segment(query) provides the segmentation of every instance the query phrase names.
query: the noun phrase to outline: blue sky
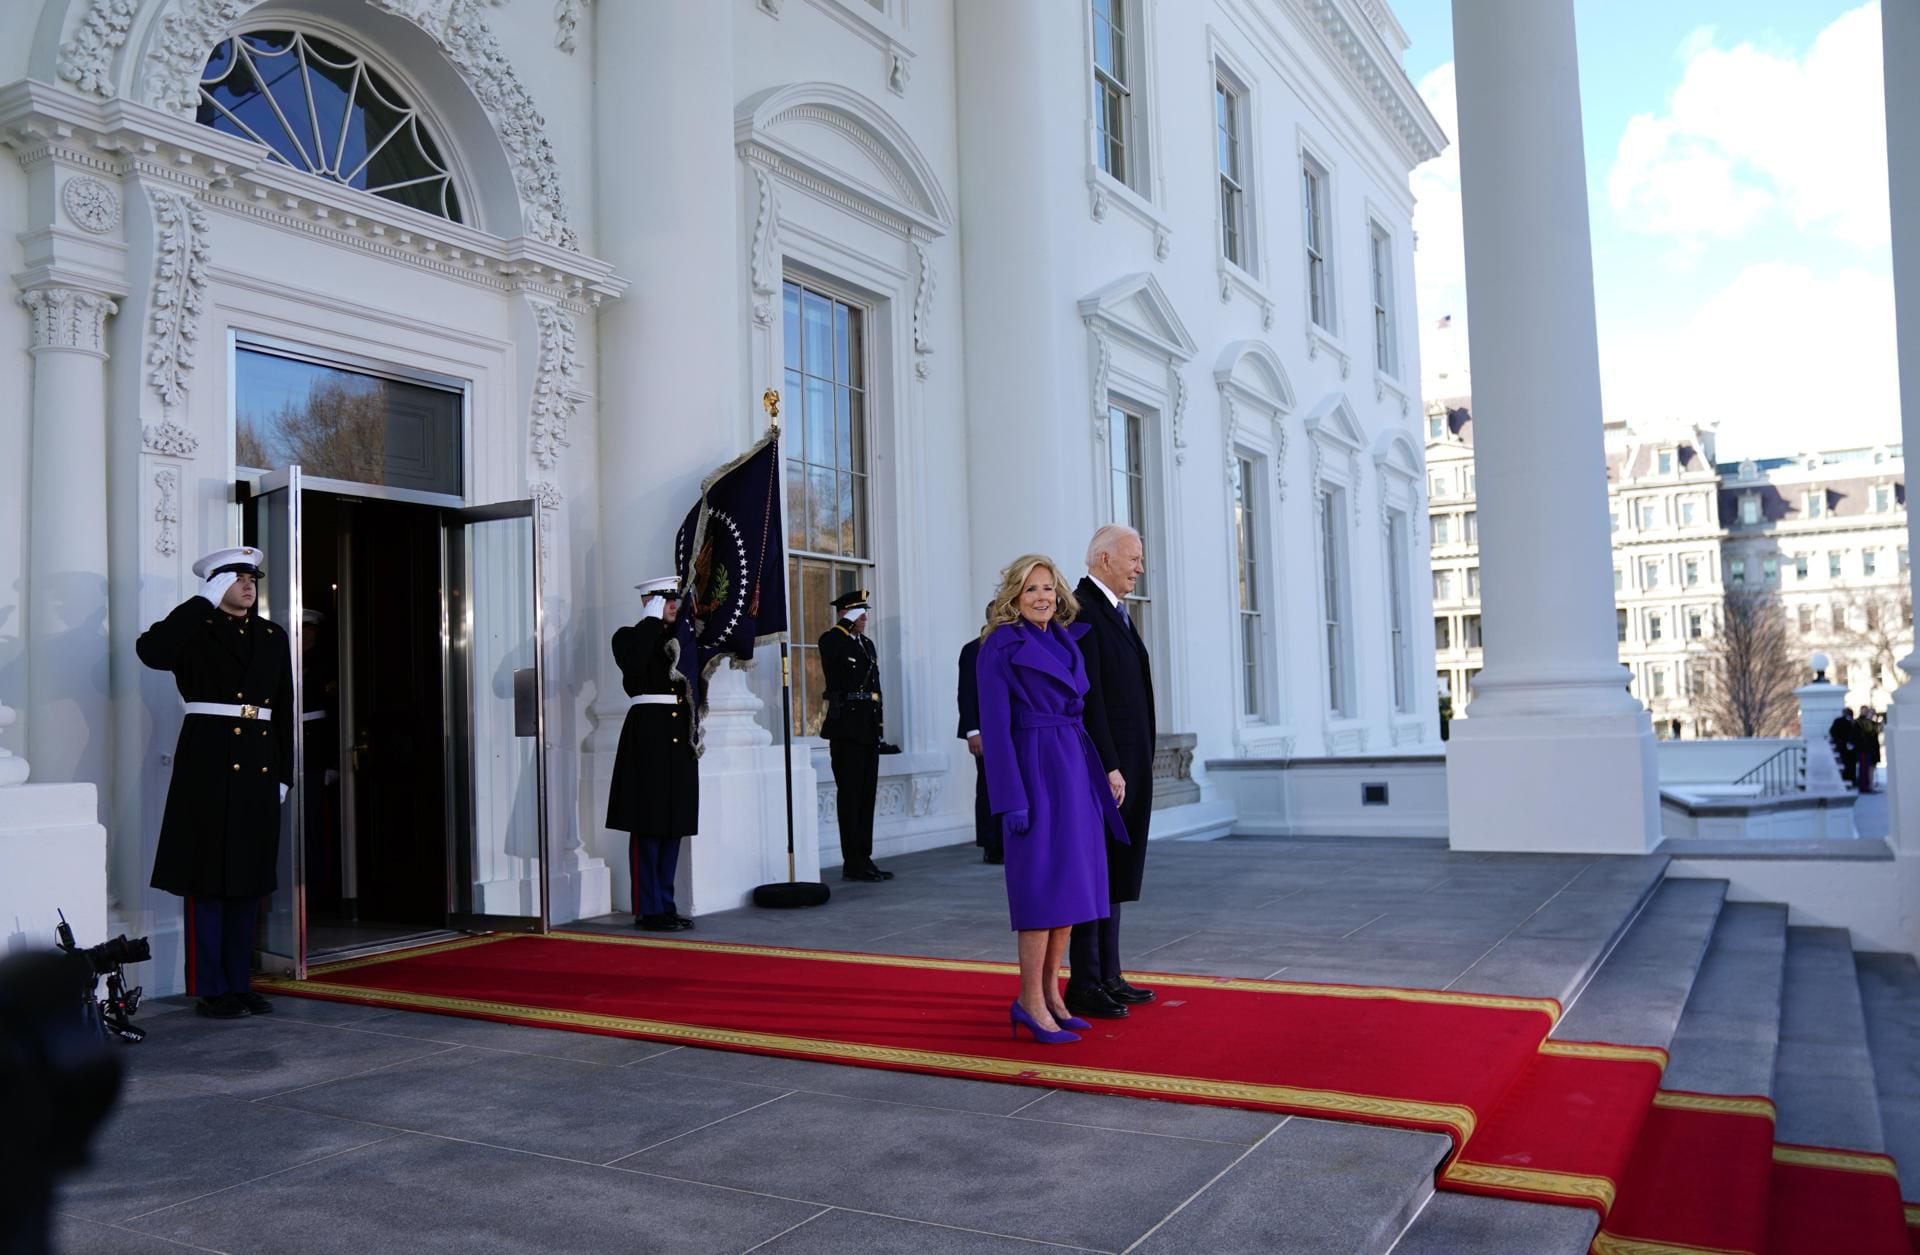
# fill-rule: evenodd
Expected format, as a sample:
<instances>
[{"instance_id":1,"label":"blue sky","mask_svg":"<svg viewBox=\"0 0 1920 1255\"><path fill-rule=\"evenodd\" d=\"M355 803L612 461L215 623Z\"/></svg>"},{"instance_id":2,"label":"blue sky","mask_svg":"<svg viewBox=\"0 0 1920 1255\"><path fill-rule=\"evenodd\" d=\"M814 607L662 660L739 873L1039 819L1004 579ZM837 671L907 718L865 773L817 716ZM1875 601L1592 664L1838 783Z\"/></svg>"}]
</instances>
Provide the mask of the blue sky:
<instances>
[{"instance_id":1,"label":"blue sky","mask_svg":"<svg viewBox=\"0 0 1920 1255\"><path fill-rule=\"evenodd\" d=\"M1609 415L1642 425L1667 419L1718 424L1721 456L1788 454L1813 448L1898 440L1878 7L1824 0L1575 0L1604 398ZM1456 163L1451 152L1415 172L1423 363L1429 396L1458 391L1467 311L1460 276ZM1450 134L1454 126L1450 0L1398 0L1394 10L1413 41L1404 66ZM1436 333L1434 319L1452 313L1454 331Z\"/></svg>"}]
</instances>

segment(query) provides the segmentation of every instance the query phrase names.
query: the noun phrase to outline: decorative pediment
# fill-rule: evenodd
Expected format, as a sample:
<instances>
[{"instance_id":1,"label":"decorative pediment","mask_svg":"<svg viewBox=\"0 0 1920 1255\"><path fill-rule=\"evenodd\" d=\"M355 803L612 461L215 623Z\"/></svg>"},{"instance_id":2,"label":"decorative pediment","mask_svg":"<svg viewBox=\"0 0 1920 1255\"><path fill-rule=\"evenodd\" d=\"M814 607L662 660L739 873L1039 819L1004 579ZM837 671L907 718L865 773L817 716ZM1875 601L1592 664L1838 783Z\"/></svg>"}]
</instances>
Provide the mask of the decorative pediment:
<instances>
[{"instance_id":1,"label":"decorative pediment","mask_svg":"<svg viewBox=\"0 0 1920 1255\"><path fill-rule=\"evenodd\" d=\"M854 91L832 83L808 82L768 89L743 100L736 110L735 139L742 155L831 200L854 209L900 232L929 238L944 235L953 224L952 208L931 166L905 129L876 103Z\"/></svg>"},{"instance_id":2,"label":"decorative pediment","mask_svg":"<svg viewBox=\"0 0 1920 1255\"><path fill-rule=\"evenodd\" d=\"M1336 447L1356 457L1359 453L1367 448L1367 440L1344 393L1334 393L1325 398L1307 417L1304 424L1308 434L1316 440Z\"/></svg>"},{"instance_id":3,"label":"decorative pediment","mask_svg":"<svg viewBox=\"0 0 1920 1255\"><path fill-rule=\"evenodd\" d=\"M1217 386L1224 392L1230 392L1252 405L1278 415L1291 412L1295 406L1295 394L1278 355L1263 341L1250 339L1232 342L1225 347L1217 360L1214 373Z\"/></svg>"},{"instance_id":4,"label":"decorative pediment","mask_svg":"<svg viewBox=\"0 0 1920 1255\"><path fill-rule=\"evenodd\" d=\"M1077 305L1087 325L1171 363L1189 362L1198 350L1196 344L1183 325L1156 278L1149 272L1139 272L1114 281L1083 298Z\"/></svg>"},{"instance_id":5,"label":"decorative pediment","mask_svg":"<svg viewBox=\"0 0 1920 1255\"><path fill-rule=\"evenodd\" d=\"M1403 429L1394 428L1381 432L1374 442L1372 455L1375 465L1385 474L1400 478L1409 483L1418 483L1422 475L1422 458L1411 437Z\"/></svg>"}]
</instances>

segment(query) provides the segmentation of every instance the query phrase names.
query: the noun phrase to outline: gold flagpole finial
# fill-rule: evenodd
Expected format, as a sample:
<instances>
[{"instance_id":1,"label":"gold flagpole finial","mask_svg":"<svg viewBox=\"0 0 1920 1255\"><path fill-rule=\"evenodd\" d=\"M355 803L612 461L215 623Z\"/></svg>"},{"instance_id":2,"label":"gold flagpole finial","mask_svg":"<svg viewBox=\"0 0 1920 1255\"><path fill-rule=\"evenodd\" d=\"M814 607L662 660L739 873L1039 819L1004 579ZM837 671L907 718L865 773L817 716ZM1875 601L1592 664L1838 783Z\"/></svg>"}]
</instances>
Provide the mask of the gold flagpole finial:
<instances>
[{"instance_id":1,"label":"gold flagpole finial","mask_svg":"<svg viewBox=\"0 0 1920 1255\"><path fill-rule=\"evenodd\" d=\"M768 416L770 422L775 426L779 426L781 396L778 390L768 387L763 393L762 404Z\"/></svg>"}]
</instances>

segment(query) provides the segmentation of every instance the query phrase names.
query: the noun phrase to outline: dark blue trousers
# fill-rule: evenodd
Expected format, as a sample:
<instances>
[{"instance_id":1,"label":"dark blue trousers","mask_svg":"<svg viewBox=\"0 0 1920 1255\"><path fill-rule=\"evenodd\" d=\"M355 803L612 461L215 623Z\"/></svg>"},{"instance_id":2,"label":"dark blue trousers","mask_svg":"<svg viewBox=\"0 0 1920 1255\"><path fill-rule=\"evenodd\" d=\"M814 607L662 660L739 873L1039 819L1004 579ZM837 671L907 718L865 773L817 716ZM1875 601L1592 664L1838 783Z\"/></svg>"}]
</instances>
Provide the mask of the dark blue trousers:
<instances>
[{"instance_id":1,"label":"dark blue trousers","mask_svg":"<svg viewBox=\"0 0 1920 1255\"><path fill-rule=\"evenodd\" d=\"M649 837L633 834L630 838L630 862L632 881L632 898L635 914L640 916L676 914L675 884L682 837Z\"/></svg>"},{"instance_id":2,"label":"dark blue trousers","mask_svg":"<svg viewBox=\"0 0 1920 1255\"><path fill-rule=\"evenodd\" d=\"M1103 984L1120 978L1119 929L1122 903L1110 903L1109 917L1075 925L1072 930L1069 943L1070 985Z\"/></svg>"},{"instance_id":3,"label":"dark blue trousers","mask_svg":"<svg viewBox=\"0 0 1920 1255\"><path fill-rule=\"evenodd\" d=\"M236 898L187 898L189 921L189 992L204 998L250 990L252 954L257 931L261 901L259 897Z\"/></svg>"}]
</instances>

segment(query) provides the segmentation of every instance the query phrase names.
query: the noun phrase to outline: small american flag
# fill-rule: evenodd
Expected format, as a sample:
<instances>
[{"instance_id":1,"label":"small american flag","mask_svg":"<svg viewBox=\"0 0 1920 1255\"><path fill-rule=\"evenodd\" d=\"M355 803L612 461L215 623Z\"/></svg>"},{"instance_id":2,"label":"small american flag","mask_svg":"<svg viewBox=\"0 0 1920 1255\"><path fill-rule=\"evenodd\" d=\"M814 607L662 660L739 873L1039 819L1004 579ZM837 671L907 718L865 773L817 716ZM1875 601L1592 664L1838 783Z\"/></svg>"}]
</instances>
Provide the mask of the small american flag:
<instances>
[{"instance_id":1,"label":"small american flag","mask_svg":"<svg viewBox=\"0 0 1920 1255\"><path fill-rule=\"evenodd\" d=\"M1439 318L1435 324L1435 329L1449 329L1451 325L1451 314Z\"/></svg>"}]
</instances>

